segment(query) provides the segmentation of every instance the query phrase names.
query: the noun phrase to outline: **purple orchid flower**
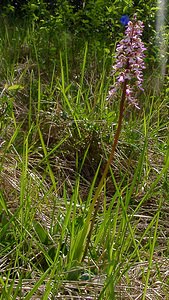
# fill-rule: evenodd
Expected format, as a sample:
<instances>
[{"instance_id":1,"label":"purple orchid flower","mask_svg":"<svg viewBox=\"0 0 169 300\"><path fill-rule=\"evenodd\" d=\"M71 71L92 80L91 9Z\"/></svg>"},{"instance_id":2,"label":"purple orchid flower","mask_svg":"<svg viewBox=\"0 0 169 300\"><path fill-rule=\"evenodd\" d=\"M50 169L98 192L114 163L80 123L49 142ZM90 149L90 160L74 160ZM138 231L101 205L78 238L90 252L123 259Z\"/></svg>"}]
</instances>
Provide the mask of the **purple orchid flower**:
<instances>
[{"instance_id":1,"label":"purple orchid flower","mask_svg":"<svg viewBox=\"0 0 169 300\"><path fill-rule=\"evenodd\" d=\"M144 26L142 21L137 21L136 14L133 22L129 21L125 33L125 37L121 40L119 44L117 44L115 57L116 61L115 65L113 66L113 70L112 75L117 74L117 79L115 83L109 92L109 97L112 97L117 91L121 87L121 83L125 82L126 88L126 97L129 102L138 108L137 102L134 96L134 91L135 87L137 87L142 90L143 90L142 84L143 80L143 75L142 71L145 69L144 58L144 53L143 53L146 49L141 39L142 34Z\"/></svg>"}]
</instances>

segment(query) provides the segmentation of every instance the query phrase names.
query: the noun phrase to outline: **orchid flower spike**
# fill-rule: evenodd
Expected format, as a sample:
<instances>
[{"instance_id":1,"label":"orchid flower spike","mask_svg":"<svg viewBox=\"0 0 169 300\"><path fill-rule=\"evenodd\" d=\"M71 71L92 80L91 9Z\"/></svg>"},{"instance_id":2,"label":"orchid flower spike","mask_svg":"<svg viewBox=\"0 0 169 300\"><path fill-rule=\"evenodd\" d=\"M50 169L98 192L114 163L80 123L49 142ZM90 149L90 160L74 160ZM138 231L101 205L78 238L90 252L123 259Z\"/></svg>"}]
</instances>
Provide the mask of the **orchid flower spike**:
<instances>
[{"instance_id":1,"label":"orchid flower spike","mask_svg":"<svg viewBox=\"0 0 169 300\"><path fill-rule=\"evenodd\" d=\"M134 96L135 89L136 87L143 90L142 84L143 80L143 76L142 72L144 68L145 70L144 57L145 57L144 52L146 49L141 39L142 34L144 26L142 21L137 21L136 15L134 15L134 21L129 21L126 27L125 33L125 37L117 44L115 57L117 61L113 67L112 75L117 74L117 78L115 84L111 88L109 92L109 99L113 96L121 86L122 83L126 82L126 99L132 104L136 107L139 108L136 100Z\"/></svg>"}]
</instances>

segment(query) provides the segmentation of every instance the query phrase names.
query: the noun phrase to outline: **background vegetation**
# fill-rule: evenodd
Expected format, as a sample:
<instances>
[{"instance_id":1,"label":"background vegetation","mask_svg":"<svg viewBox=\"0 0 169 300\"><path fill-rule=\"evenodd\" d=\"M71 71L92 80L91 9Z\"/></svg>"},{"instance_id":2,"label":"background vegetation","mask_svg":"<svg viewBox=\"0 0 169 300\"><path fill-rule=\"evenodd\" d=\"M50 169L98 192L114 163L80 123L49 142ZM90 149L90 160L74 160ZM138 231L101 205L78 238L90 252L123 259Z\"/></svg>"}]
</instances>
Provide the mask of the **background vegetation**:
<instances>
[{"instance_id":1,"label":"background vegetation","mask_svg":"<svg viewBox=\"0 0 169 300\"><path fill-rule=\"evenodd\" d=\"M105 0L71 1L66 0L50 1L9 1L1 1L0 56L0 227L0 299L165 299L169 299L169 278L168 274L169 260L168 224L169 206L169 138L168 131L169 127L168 44L168 3L165 3L165 21L158 34L156 24L160 11L156 1ZM82 234L90 223L91 201L109 155L118 118L119 103L117 99L107 100L108 92L115 79L110 74L117 42L122 38L125 29L120 22L120 17L125 13L131 18L136 11L145 26L143 40L147 48L145 61L144 92L138 94L140 110L133 109L127 103L122 131L115 157L100 197L101 201L89 246L86 253Z\"/></svg>"}]
</instances>

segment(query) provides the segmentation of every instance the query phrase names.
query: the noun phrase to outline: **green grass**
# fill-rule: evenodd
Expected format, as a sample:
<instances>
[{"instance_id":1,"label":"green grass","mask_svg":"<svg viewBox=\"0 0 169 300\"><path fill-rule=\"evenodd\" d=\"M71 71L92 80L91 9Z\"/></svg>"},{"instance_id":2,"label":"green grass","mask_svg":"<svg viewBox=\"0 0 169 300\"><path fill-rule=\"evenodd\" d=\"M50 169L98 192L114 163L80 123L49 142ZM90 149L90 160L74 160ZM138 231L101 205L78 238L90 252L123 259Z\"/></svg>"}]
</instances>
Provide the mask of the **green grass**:
<instances>
[{"instance_id":1,"label":"green grass","mask_svg":"<svg viewBox=\"0 0 169 300\"><path fill-rule=\"evenodd\" d=\"M47 44L42 47L45 36L35 31L18 27L10 28L6 22L0 33L1 88L0 111L0 134L3 142L0 151L0 272L0 299L88 299L168 299L169 289L168 267L169 263L168 222L169 193L168 174L169 165L168 108L167 79L160 93L153 90L150 78L144 82L145 91L139 98L141 108L139 112L127 105L120 139L114 159L100 195L100 203L87 253L84 253L85 235L89 230L94 211L91 203L111 149L118 118L119 102L106 100L111 82L109 75L111 57L105 50L97 68L92 65L93 57L97 57L97 50L87 43L77 53L77 64L72 65L70 46L64 37L62 46L55 57L47 57ZM149 77L153 80L159 76L154 72Z\"/></svg>"}]
</instances>

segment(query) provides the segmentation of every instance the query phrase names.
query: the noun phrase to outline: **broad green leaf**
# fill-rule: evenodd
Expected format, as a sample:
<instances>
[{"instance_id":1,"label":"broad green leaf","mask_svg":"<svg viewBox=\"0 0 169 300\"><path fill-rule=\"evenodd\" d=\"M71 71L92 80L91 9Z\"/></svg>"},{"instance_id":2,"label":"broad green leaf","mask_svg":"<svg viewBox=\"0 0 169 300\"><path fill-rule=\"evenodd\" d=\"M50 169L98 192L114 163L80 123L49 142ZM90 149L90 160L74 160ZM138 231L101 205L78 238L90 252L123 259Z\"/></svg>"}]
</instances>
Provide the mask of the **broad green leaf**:
<instances>
[{"instance_id":1,"label":"broad green leaf","mask_svg":"<svg viewBox=\"0 0 169 300\"><path fill-rule=\"evenodd\" d=\"M22 90L24 87L18 84L13 85L6 88L10 91L17 90Z\"/></svg>"},{"instance_id":2,"label":"broad green leaf","mask_svg":"<svg viewBox=\"0 0 169 300\"><path fill-rule=\"evenodd\" d=\"M48 233L46 230L47 229L44 229L40 223L36 221L33 222L33 226L35 230L35 231L38 236L40 240L43 244L48 245L50 240Z\"/></svg>"}]
</instances>

